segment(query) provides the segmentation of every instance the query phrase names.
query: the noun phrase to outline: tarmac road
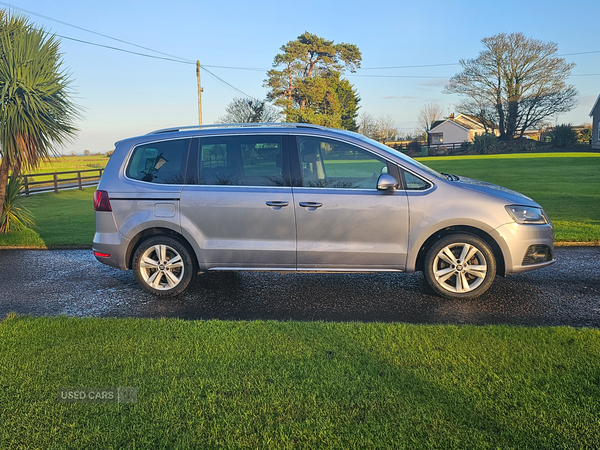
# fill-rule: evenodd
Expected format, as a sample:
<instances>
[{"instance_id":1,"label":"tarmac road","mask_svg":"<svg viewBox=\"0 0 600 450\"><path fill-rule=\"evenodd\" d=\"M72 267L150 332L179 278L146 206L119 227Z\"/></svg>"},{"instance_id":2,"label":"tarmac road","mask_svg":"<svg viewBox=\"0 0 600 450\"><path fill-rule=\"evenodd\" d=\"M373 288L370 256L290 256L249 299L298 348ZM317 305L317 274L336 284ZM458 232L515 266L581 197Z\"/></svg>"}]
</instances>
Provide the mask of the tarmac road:
<instances>
[{"instance_id":1,"label":"tarmac road","mask_svg":"<svg viewBox=\"0 0 600 450\"><path fill-rule=\"evenodd\" d=\"M113 269L97 262L89 250L52 250L48 251L0 250L0 319L10 312L33 316L151 317L173 317L187 319L338 321L362 321L461 324L509 324L530 326L557 325L600 328L600 247L556 248L557 263L547 268L504 278L497 277L491 289L478 299L460 301L446 300L436 296L429 288L421 274L287 274L256 272L211 272L199 275L185 293L174 299L159 299L144 293L136 284L131 273Z\"/></svg>"}]
</instances>

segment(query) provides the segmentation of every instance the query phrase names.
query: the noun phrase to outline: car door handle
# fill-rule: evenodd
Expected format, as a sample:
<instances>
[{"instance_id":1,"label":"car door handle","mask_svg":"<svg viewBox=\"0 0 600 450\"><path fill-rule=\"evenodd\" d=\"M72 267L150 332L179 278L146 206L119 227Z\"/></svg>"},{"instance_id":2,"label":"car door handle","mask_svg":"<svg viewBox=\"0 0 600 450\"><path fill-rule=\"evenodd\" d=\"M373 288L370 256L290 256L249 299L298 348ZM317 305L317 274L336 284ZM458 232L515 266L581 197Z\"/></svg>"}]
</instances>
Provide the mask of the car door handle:
<instances>
[{"instance_id":1,"label":"car door handle","mask_svg":"<svg viewBox=\"0 0 600 450\"><path fill-rule=\"evenodd\" d=\"M301 202L300 201L299 206L303 207L312 208L317 208L322 206L323 204L319 202Z\"/></svg>"},{"instance_id":2,"label":"car door handle","mask_svg":"<svg viewBox=\"0 0 600 450\"><path fill-rule=\"evenodd\" d=\"M267 206L274 207L284 207L289 205L289 202L283 201L267 201L266 204Z\"/></svg>"}]
</instances>

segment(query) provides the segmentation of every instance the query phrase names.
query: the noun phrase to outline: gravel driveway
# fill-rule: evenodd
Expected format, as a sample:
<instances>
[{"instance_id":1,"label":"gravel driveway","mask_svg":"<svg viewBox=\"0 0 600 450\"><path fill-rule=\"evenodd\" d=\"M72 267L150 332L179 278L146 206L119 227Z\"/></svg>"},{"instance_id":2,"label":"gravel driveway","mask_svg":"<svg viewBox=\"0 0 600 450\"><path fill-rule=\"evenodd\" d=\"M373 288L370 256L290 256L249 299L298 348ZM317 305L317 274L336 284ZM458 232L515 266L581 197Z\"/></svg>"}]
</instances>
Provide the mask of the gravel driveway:
<instances>
[{"instance_id":1,"label":"gravel driveway","mask_svg":"<svg viewBox=\"0 0 600 450\"><path fill-rule=\"evenodd\" d=\"M52 250L48 251L0 250L0 268L2 292L0 296L0 318L13 311L22 314L52 316L59 315L105 317L176 317L186 319L268 320L381 321L385 322L477 324L558 325L581 327L600 327L600 247L570 247L556 249L557 263L545 269L497 279L491 289L477 300L445 300L434 295L421 274L287 274L256 272L212 272L199 275L187 291L175 299L158 299L142 292L135 283L131 272L123 272L97 263L90 250Z\"/></svg>"}]
</instances>

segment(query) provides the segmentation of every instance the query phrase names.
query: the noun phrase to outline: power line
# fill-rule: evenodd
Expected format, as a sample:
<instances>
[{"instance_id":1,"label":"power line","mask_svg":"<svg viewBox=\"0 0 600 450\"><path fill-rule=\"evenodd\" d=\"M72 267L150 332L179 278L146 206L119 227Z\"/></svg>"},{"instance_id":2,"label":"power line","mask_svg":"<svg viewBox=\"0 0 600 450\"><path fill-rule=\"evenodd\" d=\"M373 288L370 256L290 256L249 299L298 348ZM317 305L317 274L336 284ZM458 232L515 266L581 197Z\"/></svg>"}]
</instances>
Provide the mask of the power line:
<instances>
[{"instance_id":1,"label":"power line","mask_svg":"<svg viewBox=\"0 0 600 450\"><path fill-rule=\"evenodd\" d=\"M151 48L136 44L75 25L27 10L23 8L16 7L4 2L0 1L0 5L4 5L10 8L15 9L62 24L78 29L139 48L170 57L168 58L133 51L111 46L96 43L84 40L56 34L57 37L77 42L127 53L150 58L193 65L194 61L177 56L155 50ZM207 69L205 65L200 65L201 68L228 89L239 93L249 98L253 98ZM256 70L258 69L240 68L240 70ZM222 66L210 66L208 67L226 68Z\"/></svg>"},{"instance_id":2,"label":"power line","mask_svg":"<svg viewBox=\"0 0 600 450\"><path fill-rule=\"evenodd\" d=\"M396 75L367 75L351 74L347 74L347 76L352 77L357 77L380 78L397 78L420 79L448 79L452 77L450 76L445 77L441 76L418 76Z\"/></svg>"},{"instance_id":3,"label":"power line","mask_svg":"<svg viewBox=\"0 0 600 450\"><path fill-rule=\"evenodd\" d=\"M56 19L22 8L11 5L11 4L0 1L0 5L6 6L12 9L15 9L21 11L65 25L81 30L103 37L123 43L146 50L174 58L184 61L187 61L193 64L194 62L190 60L158 51L153 49L136 44L120 39L91 30L75 25ZM100 45L98 44L92 44L95 45Z\"/></svg>"},{"instance_id":4,"label":"power line","mask_svg":"<svg viewBox=\"0 0 600 450\"><path fill-rule=\"evenodd\" d=\"M159 51L91 30L40 14L23 8L17 7L5 2L0 1L1 5L62 24L94 34L109 39L169 57L170 58L161 57L96 43L84 40L61 35L55 36L65 39L135 55L185 64L195 64L194 61L184 58ZM240 93L245 96L250 97L250 96L208 70L207 67L234 70L257 71L265 72L271 69L229 66L204 65L200 67L208 73L223 85ZM378 70L401 69L435 67L457 66L461 63L443 63L439 64L430 64L378 67L362 68L359 70ZM447 79L451 77L429 76L384 75L370 75L348 74L348 76L360 77L381 78L434 79ZM600 53L600 49L596 51L576 52L557 55L558 56L569 56ZM597 76L600 74L573 74L570 76Z\"/></svg>"},{"instance_id":5,"label":"power line","mask_svg":"<svg viewBox=\"0 0 600 450\"><path fill-rule=\"evenodd\" d=\"M361 68L361 70L375 70L398 69L418 68L431 67L456 66L460 65L460 63L442 63L440 64L435 64L415 65L395 66L381 67L377 67ZM581 55L588 54L600 53L600 49L596 51L590 51L582 52L568 53L556 55L560 57L567 56Z\"/></svg>"},{"instance_id":6,"label":"power line","mask_svg":"<svg viewBox=\"0 0 600 450\"><path fill-rule=\"evenodd\" d=\"M460 63L444 63L442 64L437 64L415 65L396 66L384 67L379 67L361 68L361 70L375 70L396 69L417 68L432 67L453 66L460 65Z\"/></svg>"},{"instance_id":7,"label":"power line","mask_svg":"<svg viewBox=\"0 0 600 450\"><path fill-rule=\"evenodd\" d=\"M195 62L169 58L162 57L136 52L129 50L123 49L116 47L99 44L79 39L69 37L61 35L55 34L55 36L65 39L100 47L132 54L156 59L164 60L186 64L195 64Z\"/></svg>"},{"instance_id":8,"label":"power line","mask_svg":"<svg viewBox=\"0 0 600 450\"><path fill-rule=\"evenodd\" d=\"M569 56L578 55L589 54L600 53L600 50L596 50L598 51L591 51L581 52L562 54L556 56Z\"/></svg>"},{"instance_id":9,"label":"power line","mask_svg":"<svg viewBox=\"0 0 600 450\"><path fill-rule=\"evenodd\" d=\"M249 95L232 85L216 75L201 65L201 67L204 70L227 87L227 86L231 88L245 96L249 98L253 97Z\"/></svg>"},{"instance_id":10,"label":"power line","mask_svg":"<svg viewBox=\"0 0 600 450\"><path fill-rule=\"evenodd\" d=\"M258 68L238 67L228 66L208 65L204 65L204 67L219 68L224 69L241 70L252 71L256 71L265 72L272 69Z\"/></svg>"}]
</instances>

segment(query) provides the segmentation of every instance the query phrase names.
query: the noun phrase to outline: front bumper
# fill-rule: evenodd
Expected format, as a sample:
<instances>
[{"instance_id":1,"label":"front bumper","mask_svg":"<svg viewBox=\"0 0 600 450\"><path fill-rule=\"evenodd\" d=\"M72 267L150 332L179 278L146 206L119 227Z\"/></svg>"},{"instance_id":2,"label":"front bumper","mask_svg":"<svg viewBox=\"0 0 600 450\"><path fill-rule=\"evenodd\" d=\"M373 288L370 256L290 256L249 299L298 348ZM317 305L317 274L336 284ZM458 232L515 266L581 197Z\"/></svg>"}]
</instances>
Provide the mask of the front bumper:
<instances>
[{"instance_id":1,"label":"front bumper","mask_svg":"<svg viewBox=\"0 0 600 450\"><path fill-rule=\"evenodd\" d=\"M545 267L556 262L554 255L554 230L552 224L536 225L525 225L512 222L501 226L494 230L491 234L501 248L504 257L505 267L505 275L521 273ZM527 254L529 247L534 245L543 245L547 246L549 250L550 260L542 262L524 265L523 262Z\"/></svg>"}]
</instances>

